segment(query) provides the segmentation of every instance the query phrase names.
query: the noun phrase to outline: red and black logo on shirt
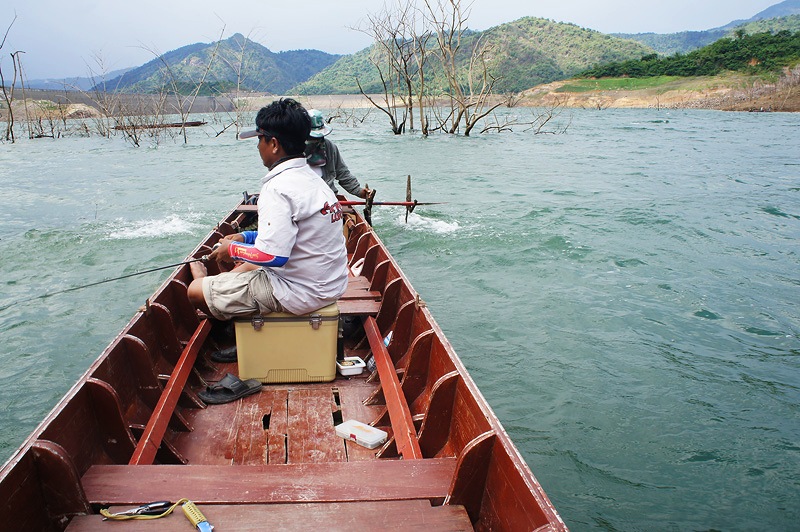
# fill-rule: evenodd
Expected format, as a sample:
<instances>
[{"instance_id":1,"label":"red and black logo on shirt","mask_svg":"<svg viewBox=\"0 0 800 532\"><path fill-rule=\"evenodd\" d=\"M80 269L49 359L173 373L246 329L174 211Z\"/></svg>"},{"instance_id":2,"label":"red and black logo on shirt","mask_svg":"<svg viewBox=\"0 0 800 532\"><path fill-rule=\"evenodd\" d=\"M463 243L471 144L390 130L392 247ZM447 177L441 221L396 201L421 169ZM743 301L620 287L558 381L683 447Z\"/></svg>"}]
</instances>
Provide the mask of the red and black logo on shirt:
<instances>
[{"instance_id":1,"label":"red and black logo on shirt","mask_svg":"<svg viewBox=\"0 0 800 532\"><path fill-rule=\"evenodd\" d=\"M342 218L342 209L341 205L338 201L331 206L327 201L319 212L324 215L331 214L331 223L339 222Z\"/></svg>"}]
</instances>

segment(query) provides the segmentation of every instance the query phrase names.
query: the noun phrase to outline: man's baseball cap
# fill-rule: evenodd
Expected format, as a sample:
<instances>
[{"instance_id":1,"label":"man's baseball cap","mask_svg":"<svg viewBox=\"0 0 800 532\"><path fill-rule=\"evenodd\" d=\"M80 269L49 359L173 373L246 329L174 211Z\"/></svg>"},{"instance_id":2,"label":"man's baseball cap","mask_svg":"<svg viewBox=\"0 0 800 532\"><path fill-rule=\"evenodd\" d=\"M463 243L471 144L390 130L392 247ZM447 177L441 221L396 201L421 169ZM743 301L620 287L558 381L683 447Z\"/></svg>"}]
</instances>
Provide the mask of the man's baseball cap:
<instances>
[{"instance_id":1,"label":"man's baseball cap","mask_svg":"<svg viewBox=\"0 0 800 532\"><path fill-rule=\"evenodd\" d=\"M259 136L274 137L275 135L267 131L257 127L255 130L245 131L239 133L238 136L239 140Z\"/></svg>"}]
</instances>

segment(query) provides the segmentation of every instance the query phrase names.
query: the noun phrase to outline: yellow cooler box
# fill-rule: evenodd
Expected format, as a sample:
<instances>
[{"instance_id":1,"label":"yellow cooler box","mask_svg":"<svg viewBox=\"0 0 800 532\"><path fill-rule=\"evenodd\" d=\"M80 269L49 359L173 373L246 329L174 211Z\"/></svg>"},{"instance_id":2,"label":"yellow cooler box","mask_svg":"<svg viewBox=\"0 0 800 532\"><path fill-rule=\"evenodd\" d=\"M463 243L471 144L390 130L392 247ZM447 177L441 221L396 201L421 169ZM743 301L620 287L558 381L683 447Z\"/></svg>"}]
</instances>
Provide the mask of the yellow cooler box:
<instances>
[{"instance_id":1,"label":"yellow cooler box","mask_svg":"<svg viewBox=\"0 0 800 532\"><path fill-rule=\"evenodd\" d=\"M235 328L239 373L241 380L257 379L264 383L325 382L335 379L339 313L338 307L335 303L305 315L297 315L286 313L272 313L247 320L235 320Z\"/></svg>"}]
</instances>

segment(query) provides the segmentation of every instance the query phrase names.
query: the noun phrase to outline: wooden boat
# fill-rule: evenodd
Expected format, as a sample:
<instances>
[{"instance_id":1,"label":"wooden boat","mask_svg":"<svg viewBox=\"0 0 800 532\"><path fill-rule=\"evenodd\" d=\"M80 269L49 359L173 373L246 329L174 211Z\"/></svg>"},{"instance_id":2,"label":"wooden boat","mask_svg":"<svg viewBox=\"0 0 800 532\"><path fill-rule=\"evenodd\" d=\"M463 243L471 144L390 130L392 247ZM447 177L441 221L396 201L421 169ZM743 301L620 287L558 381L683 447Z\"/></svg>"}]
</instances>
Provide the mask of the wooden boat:
<instances>
[{"instance_id":1,"label":"wooden boat","mask_svg":"<svg viewBox=\"0 0 800 532\"><path fill-rule=\"evenodd\" d=\"M0 507L9 530L188 530L192 526L178 511L158 521L103 522L100 509L116 511L155 501L190 498L218 530L549 530L566 530L564 523L477 388L438 325L378 236L359 214L347 208L345 227L350 265L357 265L338 308L353 330L343 337L345 356L374 357L376 371L320 383L265 385L261 392L227 404L206 406L197 394L237 365L210 362L209 352L234 343L222 323L207 319L190 305L186 293L192 275L185 264L174 271L0 470ZM205 255L220 238L253 224L257 215L245 199L190 254L194 259ZM351 418L385 430L390 438L373 450L336 436L333 426Z\"/></svg>"},{"instance_id":2,"label":"wooden boat","mask_svg":"<svg viewBox=\"0 0 800 532\"><path fill-rule=\"evenodd\" d=\"M206 124L208 122L202 121L188 121L186 122L179 122L155 124L125 125L117 125L112 128L116 130L120 130L151 129L181 128L184 127L198 127Z\"/></svg>"}]
</instances>

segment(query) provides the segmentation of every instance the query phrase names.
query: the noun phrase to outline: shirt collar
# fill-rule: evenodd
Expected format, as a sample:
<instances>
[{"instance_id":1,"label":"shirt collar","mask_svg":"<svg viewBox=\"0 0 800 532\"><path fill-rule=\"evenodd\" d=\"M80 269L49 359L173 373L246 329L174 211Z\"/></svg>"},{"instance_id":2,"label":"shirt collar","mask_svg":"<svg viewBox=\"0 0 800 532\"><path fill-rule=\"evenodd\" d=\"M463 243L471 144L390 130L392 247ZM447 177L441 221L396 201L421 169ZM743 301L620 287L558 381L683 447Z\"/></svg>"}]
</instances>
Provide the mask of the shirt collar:
<instances>
[{"instance_id":1,"label":"shirt collar","mask_svg":"<svg viewBox=\"0 0 800 532\"><path fill-rule=\"evenodd\" d=\"M272 168L262 180L262 185L281 173L287 170L303 167L307 164L305 157L301 155L299 156L284 160Z\"/></svg>"}]
</instances>

